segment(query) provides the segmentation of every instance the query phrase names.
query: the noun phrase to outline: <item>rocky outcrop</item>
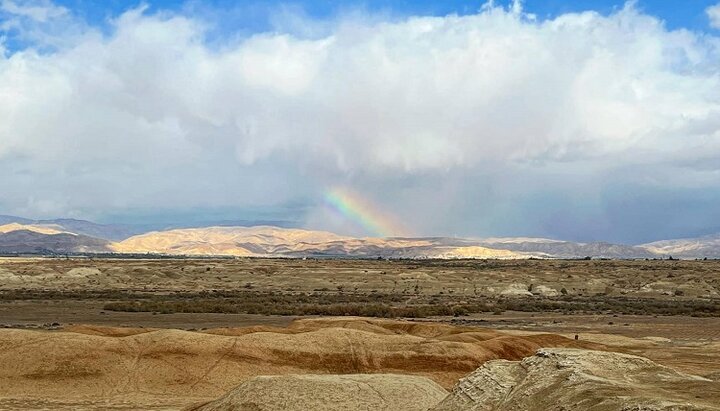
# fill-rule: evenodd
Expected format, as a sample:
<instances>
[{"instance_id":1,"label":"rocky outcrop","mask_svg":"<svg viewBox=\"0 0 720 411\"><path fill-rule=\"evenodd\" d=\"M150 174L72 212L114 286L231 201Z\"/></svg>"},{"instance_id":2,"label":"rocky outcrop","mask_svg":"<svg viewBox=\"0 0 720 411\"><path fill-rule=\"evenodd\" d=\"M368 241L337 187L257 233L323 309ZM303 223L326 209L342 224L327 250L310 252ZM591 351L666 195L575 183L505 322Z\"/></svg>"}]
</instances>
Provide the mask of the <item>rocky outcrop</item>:
<instances>
[{"instance_id":1,"label":"rocky outcrop","mask_svg":"<svg viewBox=\"0 0 720 411\"><path fill-rule=\"evenodd\" d=\"M536 411L565 410L620 411L641 410L645 411L676 410L720 410L720 384L709 379L680 373L670 368L659 365L646 358L616 353L577 349L556 348L539 350L536 354L521 361L494 360L488 362L458 383L449 396L432 410L439 411L506 411L517 410Z\"/></svg>"}]
</instances>

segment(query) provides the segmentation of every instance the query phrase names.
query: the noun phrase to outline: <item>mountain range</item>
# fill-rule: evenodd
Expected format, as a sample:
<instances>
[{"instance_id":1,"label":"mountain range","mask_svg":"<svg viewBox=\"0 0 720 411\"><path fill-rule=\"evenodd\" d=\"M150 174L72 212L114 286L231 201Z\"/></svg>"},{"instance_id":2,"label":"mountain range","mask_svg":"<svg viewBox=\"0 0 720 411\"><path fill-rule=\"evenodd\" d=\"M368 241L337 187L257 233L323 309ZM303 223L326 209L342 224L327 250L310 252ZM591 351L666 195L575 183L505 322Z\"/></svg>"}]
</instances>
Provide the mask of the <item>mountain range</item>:
<instances>
[{"instance_id":1,"label":"mountain range","mask_svg":"<svg viewBox=\"0 0 720 411\"><path fill-rule=\"evenodd\" d=\"M583 243L541 238L525 238L521 237L473 239L469 238L434 237L404 238L397 237L381 238L358 238L340 235L329 232L261 225L249 226L174 228L153 231L143 226L97 224L89 221L72 219L34 220L10 216L0 216L0 254L103 254L108 253L201 256L318 257L385 258L478 258L501 259L544 258L604 258L627 259L662 258L672 257L688 259L705 258L720 258L720 235L706 236L701 238L668 240L638 245L624 245L601 242Z\"/></svg>"}]
</instances>

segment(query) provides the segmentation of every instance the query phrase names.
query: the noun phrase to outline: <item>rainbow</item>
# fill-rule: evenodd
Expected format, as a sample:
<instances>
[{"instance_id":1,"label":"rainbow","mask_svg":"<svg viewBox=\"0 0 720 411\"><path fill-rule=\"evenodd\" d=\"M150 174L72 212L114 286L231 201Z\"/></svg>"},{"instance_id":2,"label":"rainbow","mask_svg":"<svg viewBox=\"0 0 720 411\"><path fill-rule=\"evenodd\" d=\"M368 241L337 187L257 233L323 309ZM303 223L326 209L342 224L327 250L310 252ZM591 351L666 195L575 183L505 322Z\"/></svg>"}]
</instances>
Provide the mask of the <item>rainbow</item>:
<instances>
[{"instance_id":1,"label":"rainbow","mask_svg":"<svg viewBox=\"0 0 720 411\"><path fill-rule=\"evenodd\" d=\"M396 219L389 215L380 211L369 201L363 199L358 195L346 189L340 188L334 188L325 192L325 200L327 205L341 214L348 219L358 224L374 236L383 237L401 236L406 235L406 231L400 223Z\"/></svg>"}]
</instances>

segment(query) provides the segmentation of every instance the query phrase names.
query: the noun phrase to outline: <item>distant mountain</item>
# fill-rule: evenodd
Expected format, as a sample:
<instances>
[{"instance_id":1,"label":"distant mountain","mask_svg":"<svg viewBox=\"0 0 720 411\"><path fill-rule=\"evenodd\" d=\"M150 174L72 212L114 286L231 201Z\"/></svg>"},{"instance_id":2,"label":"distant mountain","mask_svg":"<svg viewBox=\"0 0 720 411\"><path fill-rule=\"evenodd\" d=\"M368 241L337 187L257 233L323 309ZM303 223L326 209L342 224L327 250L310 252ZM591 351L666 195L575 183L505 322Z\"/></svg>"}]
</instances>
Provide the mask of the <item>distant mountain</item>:
<instances>
[{"instance_id":1,"label":"distant mountain","mask_svg":"<svg viewBox=\"0 0 720 411\"><path fill-rule=\"evenodd\" d=\"M148 233L130 238L113 245L116 251L124 253L151 253L193 255L277 256L288 257L325 256L371 258L379 257L390 258L534 258L624 258L635 259L660 257L655 252L640 246L621 245L601 242L589 243L579 243L541 238L504 238L470 239L442 237L410 238L357 238L342 236L327 232L264 226L251 227L214 227L168 230Z\"/></svg>"},{"instance_id":2,"label":"distant mountain","mask_svg":"<svg viewBox=\"0 0 720 411\"><path fill-rule=\"evenodd\" d=\"M93 237L114 241L118 241L149 231L140 226L111 224L107 225L94 223L89 221L74 219L56 219L34 220L20 217L4 215L0 215L0 225L17 224L39 227L44 226L51 227L58 230Z\"/></svg>"},{"instance_id":3,"label":"distant mountain","mask_svg":"<svg viewBox=\"0 0 720 411\"><path fill-rule=\"evenodd\" d=\"M442 238L416 239L394 238L356 238L337 235L329 232L260 226L258 227L216 227L173 230L149 233L133 237L114 245L114 250L123 253L143 253L150 252L166 254L204 255L269 256L296 257L311 256L413 258L526 258L533 255L503 250L496 250L478 246L454 245L457 241Z\"/></svg>"},{"instance_id":4,"label":"distant mountain","mask_svg":"<svg viewBox=\"0 0 720 411\"><path fill-rule=\"evenodd\" d=\"M654 242L646 244L640 246L655 254L668 257L669 256L676 258L692 259L699 258L710 258L715 259L720 258L720 234L715 234L696 238L667 240Z\"/></svg>"},{"instance_id":5,"label":"distant mountain","mask_svg":"<svg viewBox=\"0 0 720 411\"><path fill-rule=\"evenodd\" d=\"M40 232L29 229L18 229L5 232L0 231L0 253L11 253L56 254L79 253L98 253L111 251L110 242L100 239L81 235L62 232L56 233Z\"/></svg>"},{"instance_id":6,"label":"distant mountain","mask_svg":"<svg viewBox=\"0 0 720 411\"><path fill-rule=\"evenodd\" d=\"M107 240L120 241L135 235L141 234L147 230L139 226L110 224L99 224L84 220L72 219L53 219L51 220L38 220L35 224L44 224L53 225L61 227L66 231Z\"/></svg>"},{"instance_id":7,"label":"distant mountain","mask_svg":"<svg viewBox=\"0 0 720 411\"><path fill-rule=\"evenodd\" d=\"M15 216L0 215L0 226L14 223L29 226L50 226L59 230L108 240L115 242L124 240L130 237L154 231L163 231L190 228L203 228L211 226L230 227L245 227L265 225L286 228L294 227L295 223L290 221L260 220L223 220L200 223L174 224L155 223L143 224L100 224L85 220L63 218L53 219L34 220Z\"/></svg>"},{"instance_id":8,"label":"distant mountain","mask_svg":"<svg viewBox=\"0 0 720 411\"><path fill-rule=\"evenodd\" d=\"M486 239L478 241L481 245L492 248L505 249L513 251L529 253L542 253L558 258L577 258L586 256L596 258L657 258L656 254L642 247L614 244L602 242L586 243L579 243L538 238L497 238L495 239Z\"/></svg>"},{"instance_id":9,"label":"distant mountain","mask_svg":"<svg viewBox=\"0 0 720 411\"><path fill-rule=\"evenodd\" d=\"M213 220L204 222L200 222L181 224L172 224L166 227L166 229L204 228L211 227L247 227L268 226L280 228L299 228L298 223L293 221L279 220L229 220Z\"/></svg>"},{"instance_id":10,"label":"distant mountain","mask_svg":"<svg viewBox=\"0 0 720 411\"><path fill-rule=\"evenodd\" d=\"M254 221L221 221L218 226L167 228L152 224L134 225L99 224L84 220L63 219L33 220L0 214L0 252L29 253L105 252L211 256L217 255L299 257L313 256L371 258L496 258L501 259L524 258L601 258L632 259L672 257L689 259L700 258L720 258L720 234L691 239L666 240L635 246L601 242L581 243L542 238L519 237L474 239L443 237L403 238L355 238L327 232L266 225L253 225Z\"/></svg>"},{"instance_id":11,"label":"distant mountain","mask_svg":"<svg viewBox=\"0 0 720 411\"><path fill-rule=\"evenodd\" d=\"M58 234L66 232L63 228L58 226L52 225L42 225L28 224L28 225L16 223L9 223L11 224L0 225L0 233L9 233L15 231L25 230L37 233L44 234Z\"/></svg>"},{"instance_id":12,"label":"distant mountain","mask_svg":"<svg viewBox=\"0 0 720 411\"><path fill-rule=\"evenodd\" d=\"M28 219L14 216L4 215L0 215L0 225L4 225L13 223L24 224L32 224L33 220Z\"/></svg>"}]
</instances>

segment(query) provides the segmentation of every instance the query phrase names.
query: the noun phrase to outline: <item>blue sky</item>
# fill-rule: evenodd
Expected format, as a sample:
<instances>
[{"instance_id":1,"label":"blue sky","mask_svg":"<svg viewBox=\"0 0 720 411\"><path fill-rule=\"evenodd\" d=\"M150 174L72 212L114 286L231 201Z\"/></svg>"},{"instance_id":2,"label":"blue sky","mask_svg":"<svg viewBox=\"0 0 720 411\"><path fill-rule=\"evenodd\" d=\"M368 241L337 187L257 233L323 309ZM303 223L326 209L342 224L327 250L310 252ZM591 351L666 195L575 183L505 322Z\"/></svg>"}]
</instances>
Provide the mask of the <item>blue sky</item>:
<instances>
[{"instance_id":1,"label":"blue sky","mask_svg":"<svg viewBox=\"0 0 720 411\"><path fill-rule=\"evenodd\" d=\"M720 1L526 0L519 11L502 0L482 9L483 1L304 1L228 1L148 2L65 0L0 0L0 213L35 218L75 217L105 222L182 224L216 220L285 220L306 227L362 236L369 233L325 207L325 193L338 187L356 194L418 235L501 236L538 236L573 240L633 243L720 233Z\"/></svg>"},{"instance_id":2,"label":"blue sky","mask_svg":"<svg viewBox=\"0 0 720 411\"><path fill-rule=\"evenodd\" d=\"M459 0L433 1L429 0L403 1L306 0L302 1L268 0L166 0L144 1L112 0L99 1L89 0L55 0L50 3L66 8L73 16L83 23L107 33L112 30L111 22L124 12L145 4L148 13L171 13L193 17L209 24L204 36L209 44L224 44L228 38L245 37L264 32L289 29L284 18L288 15L297 15L309 20L334 20L348 14L358 13L382 16L389 19L399 19L415 16L445 16L450 14L467 15L475 14L485 4L486 0L473 1ZM659 19L670 30L686 29L701 32L716 32L710 25L706 11L716 0L684 0L680 2L661 0L633 0L637 9ZM608 15L620 10L628 2L621 0L522 0L522 5L525 12L536 16L539 20L552 19L564 14L581 12L589 10ZM10 52L37 46L14 30L5 31L5 47ZM514 0L494 0L495 5L509 8ZM29 4L43 4L51 0L30 0Z\"/></svg>"},{"instance_id":3,"label":"blue sky","mask_svg":"<svg viewBox=\"0 0 720 411\"><path fill-rule=\"evenodd\" d=\"M195 11L201 14L212 13L216 23L222 26L225 30L262 31L271 28L270 16L282 7L299 10L313 18L324 19L333 17L350 10L387 13L397 16L428 15L441 16L449 14L475 14L485 1L450 0L438 1L427 0L407 1L396 1L308 0L304 1L260 0L229 1L225 0L182 1L172 0L139 1L113 0L98 1L92 0L59 0L54 3L67 8L92 24L100 26L104 25L109 17L117 16L128 9L143 3L150 6L150 10L167 10L184 13ZM687 0L679 1L657 0L636 0L638 8L664 21L670 29L686 28L693 30L709 30L705 9L714 4L714 0ZM536 15L541 19L553 18L564 13L593 10L603 14L608 14L624 6L625 1L619 0L525 0L522 5L526 11ZM496 0L497 5L509 5L512 0Z\"/></svg>"},{"instance_id":4,"label":"blue sky","mask_svg":"<svg viewBox=\"0 0 720 411\"><path fill-rule=\"evenodd\" d=\"M334 15L343 10L359 8L369 10L389 10L402 15L444 15L453 13L462 14L474 13L483 5L483 1L452 0L438 1L427 0L405 1L352 1L346 0L328 1L280 1L274 0L260 1L256 0L234 1L208 0L200 2L168 0L160 0L143 2L120 0L93 1L87 0L57 0L56 3L85 16L92 21L101 21L109 15L116 15L141 3L146 3L156 9L171 10L180 10L192 4L223 10L247 10L266 11L282 6L292 6L301 8L311 16L321 18ZM711 0L686 0L682 1L652 0L637 0L638 7L663 19L671 28L686 27L702 29L708 28L704 10L715 2ZM527 0L522 3L525 9L541 18L552 17L563 13L593 10L606 14L624 5L625 1L611 0ZM496 5L509 4L509 1L497 0Z\"/></svg>"}]
</instances>

